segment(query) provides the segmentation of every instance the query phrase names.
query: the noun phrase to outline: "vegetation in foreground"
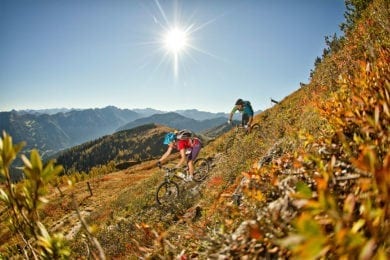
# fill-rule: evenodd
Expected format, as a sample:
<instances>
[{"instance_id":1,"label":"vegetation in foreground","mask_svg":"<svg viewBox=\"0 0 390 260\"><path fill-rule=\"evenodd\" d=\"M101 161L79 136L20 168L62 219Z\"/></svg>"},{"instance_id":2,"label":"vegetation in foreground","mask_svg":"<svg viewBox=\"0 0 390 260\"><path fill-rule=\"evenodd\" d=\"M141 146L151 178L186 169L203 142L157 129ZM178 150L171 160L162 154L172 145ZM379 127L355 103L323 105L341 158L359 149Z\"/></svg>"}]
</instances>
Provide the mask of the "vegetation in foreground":
<instances>
[{"instance_id":1,"label":"vegetation in foreground","mask_svg":"<svg viewBox=\"0 0 390 260\"><path fill-rule=\"evenodd\" d=\"M389 150L390 102L390 27L389 2L384 0L362 1L345 1L349 7L343 27L345 37L328 39L328 47L321 58L317 59L310 83L289 96L275 106L256 117L267 137L262 139L247 135L226 154L222 153L225 135L208 145L201 156L212 157L213 168L208 179L200 185L196 192L185 192L181 200L166 206L157 206L154 200L154 191L162 177L153 167L153 161L147 163L137 170L149 171L149 175L123 190L112 202L85 218L86 224L73 239L67 241L43 229L38 215L46 194L41 190L59 170L52 164L43 167L36 152L25 163L26 180L17 184L7 182L1 193L2 206L14 232L19 235L18 243L22 246L22 256L53 257L73 258L91 256L98 258L172 258L229 259L241 257L256 258L273 258L388 259L390 255L389 237L390 197L390 154ZM1 141L1 174L7 181L7 169L20 148L11 144L6 134ZM5 258L16 252L17 246L10 245L9 249L1 251ZM18 224L29 226L27 235L20 232ZM23 220L17 219L12 213L19 209ZM113 214L103 214L110 209Z\"/></svg>"}]
</instances>

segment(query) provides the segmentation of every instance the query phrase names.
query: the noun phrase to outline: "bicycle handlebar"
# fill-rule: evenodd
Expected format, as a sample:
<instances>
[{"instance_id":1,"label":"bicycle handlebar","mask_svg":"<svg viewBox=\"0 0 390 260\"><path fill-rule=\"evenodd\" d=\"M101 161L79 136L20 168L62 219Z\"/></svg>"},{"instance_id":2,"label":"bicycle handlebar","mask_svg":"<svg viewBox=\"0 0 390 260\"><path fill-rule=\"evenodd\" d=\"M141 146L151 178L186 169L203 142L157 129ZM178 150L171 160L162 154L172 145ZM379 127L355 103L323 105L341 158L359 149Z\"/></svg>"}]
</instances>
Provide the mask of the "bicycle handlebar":
<instances>
[{"instance_id":1,"label":"bicycle handlebar","mask_svg":"<svg viewBox=\"0 0 390 260\"><path fill-rule=\"evenodd\" d=\"M161 168L162 170L171 172L177 169L173 167L171 168L169 167L161 166L160 170Z\"/></svg>"}]
</instances>

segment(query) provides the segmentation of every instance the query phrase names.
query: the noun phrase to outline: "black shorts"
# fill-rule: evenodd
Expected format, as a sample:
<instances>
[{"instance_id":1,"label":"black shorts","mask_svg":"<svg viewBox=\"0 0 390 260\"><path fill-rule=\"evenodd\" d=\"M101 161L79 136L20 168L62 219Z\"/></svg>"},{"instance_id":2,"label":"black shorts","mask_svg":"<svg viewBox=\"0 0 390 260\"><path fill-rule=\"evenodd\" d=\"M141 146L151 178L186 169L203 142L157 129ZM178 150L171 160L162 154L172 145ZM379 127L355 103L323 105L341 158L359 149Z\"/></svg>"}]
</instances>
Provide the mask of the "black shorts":
<instances>
[{"instance_id":1,"label":"black shorts","mask_svg":"<svg viewBox=\"0 0 390 260\"><path fill-rule=\"evenodd\" d=\"M247 124L249 121L249 115L244 113L242 115L242 126L248 125Z\"/></svg>"}]
</instances>

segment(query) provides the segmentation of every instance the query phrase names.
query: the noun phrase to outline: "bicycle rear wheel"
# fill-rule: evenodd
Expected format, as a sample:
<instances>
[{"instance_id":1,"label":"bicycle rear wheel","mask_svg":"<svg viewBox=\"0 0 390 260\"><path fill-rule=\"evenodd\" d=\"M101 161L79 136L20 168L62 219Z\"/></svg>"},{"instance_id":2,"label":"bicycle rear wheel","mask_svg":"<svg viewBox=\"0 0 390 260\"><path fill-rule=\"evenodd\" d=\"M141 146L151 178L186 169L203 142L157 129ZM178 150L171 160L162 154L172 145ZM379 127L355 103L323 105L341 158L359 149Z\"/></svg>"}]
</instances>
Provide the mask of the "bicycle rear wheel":
<instances>
[{"instance_id":1,"label":"bicycle rear wheel","mask_svg":"<svg viewBox=\"0 0 390 260\"><path fill-rule=\"evenodd\" d=\"M207 159L203 158L199 158L195 160L194 165L195 170L193 175L193 179L197 182L201 182L202 181L207 177L209 170L209 162Z\"/></svg>"},{"instance_id":2,"label":"bicycle rear wheel","mask_svg":"<svg viewBox=\"0 0 390 260\"><path fill-rule=\"evenodd\" d=\"M166 204L175 200L179 197L179 188L178 184L172 181L168 182L166 181L159 185L159 187L157 189L156 196L156 200L158 204Z\"/></svg>"},{"instance_id":3,"label":"bicycle rear wheel","mask_svg":"<svg viewBox=\"0 0 390 260\"><path fill-rule=\"evenodd\" d=\"M262 138L264 138L262 130L259 124L257 123L256 123L252 125L251 128L251 133L255 135L256 137L264 139Z\"/></svg>"}]
</instances>

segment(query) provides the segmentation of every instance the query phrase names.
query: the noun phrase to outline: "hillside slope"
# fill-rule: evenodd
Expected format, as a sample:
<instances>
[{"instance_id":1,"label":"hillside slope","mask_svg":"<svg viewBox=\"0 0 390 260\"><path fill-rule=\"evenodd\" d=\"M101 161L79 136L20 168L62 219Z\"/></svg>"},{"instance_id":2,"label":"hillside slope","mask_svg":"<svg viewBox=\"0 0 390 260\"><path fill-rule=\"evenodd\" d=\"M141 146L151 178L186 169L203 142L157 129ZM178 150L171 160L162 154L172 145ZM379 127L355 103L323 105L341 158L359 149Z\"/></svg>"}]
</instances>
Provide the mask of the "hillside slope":
<instances>
[{"instance_id":1,"label":"hillside slope","mask_svg":"<svg viewBox=\"0 0 390 260\"><path fill-rule=\"evenodd\" d=\"M204 148L199 156L211 158L212 168L208 178L200 184L181 184L181 198L168 205L157 205L155 201L156 188L163 178L162 173L155 165L156 161L152 160L122 171L87 180L104 183L112 177L118 181L125 173L134 178L128 185L117 184L122 188L112 191L94 186L93 202L79 196L78 206L88 208L88 214L84 215L108 258L123 259L135 258L150 259L317 259L388 259L390 255L389 225L390 211L390 18L388 1L381 0L355 2L368 3L346 17L353 19L346 25L346 37L333 39L313 71L310 83L302 87L282 100L278 104L256 116L254 120L262 126L262 139L254 135L245 135L226 153L223 148L227 138L235 132L226 133ZM63 197L55 197L45 210L47 224L52 224L58 217L57 212L67 207L68 213L74 209L70 206L71 197L85 193L86 181L80 181L78 189L71 190ZM81 229L69 238L73 258L89 258L88 251L97 254L97 249L85 239L86 230ZM105 204L96 204L101 195ZM66 205L59 205L58 200L67 201ZM97 205L92 210L87 205ZM75 225L72 221L69 230Z\"/></svg>"},{"instance_id":2,"label":"hillside slope","mask_svg":"<svg viewBox=\"0 0 390 260\"><path fill-rule=\"evenodd\" d=\"M224 141L229 133L214 141L203 150L201 156L213 157L213 168L208 179L198 187L198 192L184 191L183 198L168 207L160 207L155 204L153 192L160 179L158 169L150 178L123 192L118 198L113 217L109 224L101 227L98 237L111 257L131 256L165 258L176 256L205 259L268 258L298 258L303 259L323 257L333 259L344 257L366 259L389 255L388 221L390 216L389 207L390 176L389 161L390 120L389 45L389 10L387 1L376 0L361 11L358 17L346 32L346 38L333 38L313 73L311 82L285 98L280 103L256 116L255 121L261 124L265 138L261 139L250 137L244 138L227 154L222 153ZM366 207L375 212L375 216L367 214ZM129 202L137 196L137 201Z\"/></svg>"},{"instance_id":3,"label":"hillside slope","mask_svg":"<svg viewBox=\"0 0 390 260\"><path fill-rule=\"evenodd\" d=\"M57 157L57 163L63 165L65 172L87 172L93 168L112 162L116 164L127 162L132 162L137 163L142 161L149 160L161 155L164 151L165 147L161 144L165 134L171 130L170 128L153 124L149 124L130 129L117 132L111 135L107 135L100 138L69 149L60 153Z\"/></svg>"},{"instance_id":4,"label":"hillside slope","mask_svg":"<svg viewBox=\"0 0 390 260\"><path fill-rule=\"evenodd\" d=\"M104 165L114 165L118 169L125 169L132 165L161 156L165 151L166 147L162 143L165 134L173 129L166 126L158 125L150 123L126 130L120 131L68 149L58 153L48 158L55 158L58 164L63 166L66 174L78 172L88 172L92 169ZM202 141L204 145L213 140L218 136L230 130L231 126L224 124L216 128L210 129L203 133L197 135Z\"/></svg>"}]
</instances>

